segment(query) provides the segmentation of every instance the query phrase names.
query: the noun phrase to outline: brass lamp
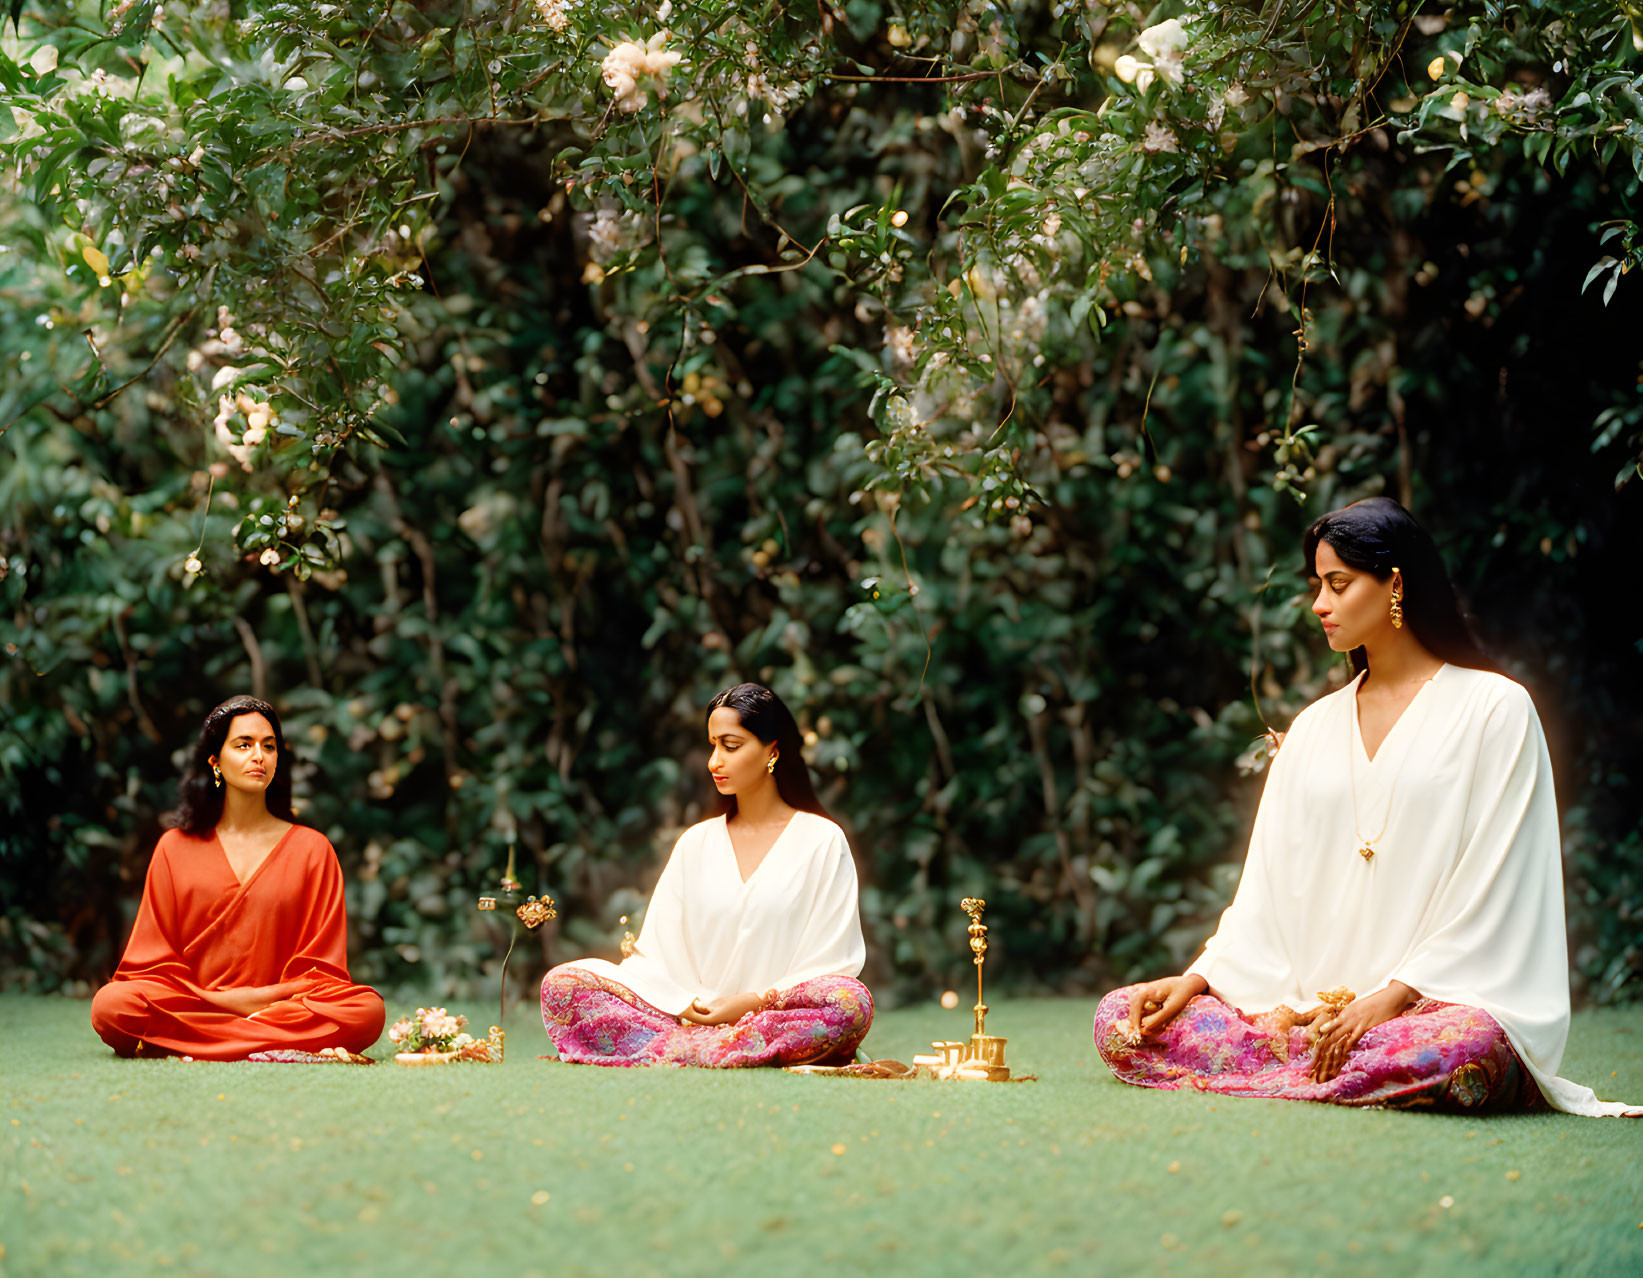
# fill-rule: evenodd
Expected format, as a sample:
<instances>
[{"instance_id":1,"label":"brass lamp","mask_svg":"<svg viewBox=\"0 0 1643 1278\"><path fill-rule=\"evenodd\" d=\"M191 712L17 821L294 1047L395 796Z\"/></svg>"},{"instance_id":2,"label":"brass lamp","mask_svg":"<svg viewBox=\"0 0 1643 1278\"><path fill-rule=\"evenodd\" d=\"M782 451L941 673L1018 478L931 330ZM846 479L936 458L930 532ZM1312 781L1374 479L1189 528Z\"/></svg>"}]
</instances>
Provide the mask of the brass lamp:
<instances>
[{"instance_id":1,"label":"brass lamp","mask_svg":"<svg viewBox=\"0 0 1643 1278\"><path fill-rule=\"evenodd\" d=\"M974 1007L974 1031L967 1043L960 1041L935 1041L930 1054L914 1056L913 1065L929 1069L935 1077L977 1081L1007 1081L1011 1073L1005 1062L1006 1038L986 1033L985 1019L988 1009L983 998L983 967L988 946L987 928L980 920L986 904L984 899L966 897L961 902L961 908L969 917L969 944L977 974L977 1001Z\"/></svg>"}]
</instances>

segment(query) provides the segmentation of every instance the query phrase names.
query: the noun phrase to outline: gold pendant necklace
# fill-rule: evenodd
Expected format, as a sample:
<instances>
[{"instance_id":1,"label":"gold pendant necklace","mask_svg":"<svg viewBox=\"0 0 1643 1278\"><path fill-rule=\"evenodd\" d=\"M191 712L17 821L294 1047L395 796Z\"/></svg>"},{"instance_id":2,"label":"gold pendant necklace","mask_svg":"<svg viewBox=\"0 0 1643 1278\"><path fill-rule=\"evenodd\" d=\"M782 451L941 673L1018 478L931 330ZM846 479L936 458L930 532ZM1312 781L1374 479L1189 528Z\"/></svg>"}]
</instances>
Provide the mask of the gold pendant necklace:
<instances>
[{"instance_id":1,"label":"gold pendant necklace","mask_svg":"<svg viewBox=\"0 0 1643 1278\"><path fill-rule=\"evenodd\" d=\"M1407 750L1395 774L1388 794L1387 805L1380 830L1373 838L1366 838L1362 833L1359 819L1355 761L1356 749L1361 739L1357 709L1357 689L1353 689L1353 708L1347 719L1349 770L1352 799L1355 835L1358 842L1356 850L1366 863L1372 860L1376 854L1374 845L1384 836L1388 827L1395 800L1396 789L1409 756ZM1435 671L1423 681L1411 698L1411 703L1439 671ZM1427 713L1423 711L1422 722ZM1384 749L1386 737L1381 744ZM1398 725L1395 720L1393 730Z\"/></svg>"}]
</instances>

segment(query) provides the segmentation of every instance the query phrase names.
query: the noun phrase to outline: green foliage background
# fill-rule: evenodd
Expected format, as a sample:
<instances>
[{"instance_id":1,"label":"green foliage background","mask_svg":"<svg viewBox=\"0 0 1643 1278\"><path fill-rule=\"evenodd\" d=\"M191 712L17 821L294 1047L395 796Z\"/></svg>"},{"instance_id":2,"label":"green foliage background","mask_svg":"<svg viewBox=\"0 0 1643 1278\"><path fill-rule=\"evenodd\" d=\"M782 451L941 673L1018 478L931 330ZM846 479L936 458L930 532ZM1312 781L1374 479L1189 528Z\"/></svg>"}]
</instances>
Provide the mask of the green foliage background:
<instances>
[{"instance_id":1,"label":"green foliage background","mask_svg":"<svg viewBox=\"0 0 1643 1278\"><path fill-rule=\"evenodd\" d=\"M1184 963L1232 891L1259 783L1252 740L1340 678L1300 598L1298 534L1316 514L1375 491L1400 496L1437 535L1488 645L1535 693L1552 740L1564 809L1576 966L1586 994L1609 1000L1643 989L1639 611L1634 598L1643 424L1638 288L1643 43L1629 10L1611 4L1210 6L698 3L667 14L619 4L148 4L16 3L0 57L0 595L8 631L0 674L0 950L8 982L75 990L111 971L184 751L206 709L235 690L266 692L285 714L305 815L336 843L349 879L356 974L377 983L463 993L494 972L496 947L472 901L517 839L527 887L557 896L562 920L539 935L543 963L614 943L676 831L704 811L703 702L742 677L771 682L812 734L809 759L859 855L875 984L908 993L961 979L963 893L988 897L1001 981L1080 990ZM608 50L664 29L682 58L627 112L599 72Z\"/></svg>"}]
</instances>

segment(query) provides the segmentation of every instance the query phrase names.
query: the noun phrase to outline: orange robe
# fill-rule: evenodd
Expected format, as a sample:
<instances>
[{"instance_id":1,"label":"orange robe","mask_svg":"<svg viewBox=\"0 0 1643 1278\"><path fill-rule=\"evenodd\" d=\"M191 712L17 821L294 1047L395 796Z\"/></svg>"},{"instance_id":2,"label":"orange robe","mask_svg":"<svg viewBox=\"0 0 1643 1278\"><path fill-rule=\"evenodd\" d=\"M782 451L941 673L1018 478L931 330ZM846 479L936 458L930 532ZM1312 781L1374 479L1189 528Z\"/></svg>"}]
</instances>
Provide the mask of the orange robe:
<instances>
[{"instance_id":1,"label":"orange robe","mask_svg":"<svg viewBox=\"0 0 1643 1278\"><path fill-rule=\"evenodd\" d=\"M98 1034L120 1055L177 1053L208 1060L237 1060L262 1050L314 1050L339 1045L357 1053L374 1044L386 1020L383 1001L374 990L351 982L347 966L343 882L335 852L325 836L299 824L288 831L244 884L239 883L215 834L200 839L172 829L162 836L153 855L134 928L114 978L93 1000L92 1023ZM215 1007L194 991L271 985L297 981L300 991L246 1018Z\"/></svg>"}]
</instances>

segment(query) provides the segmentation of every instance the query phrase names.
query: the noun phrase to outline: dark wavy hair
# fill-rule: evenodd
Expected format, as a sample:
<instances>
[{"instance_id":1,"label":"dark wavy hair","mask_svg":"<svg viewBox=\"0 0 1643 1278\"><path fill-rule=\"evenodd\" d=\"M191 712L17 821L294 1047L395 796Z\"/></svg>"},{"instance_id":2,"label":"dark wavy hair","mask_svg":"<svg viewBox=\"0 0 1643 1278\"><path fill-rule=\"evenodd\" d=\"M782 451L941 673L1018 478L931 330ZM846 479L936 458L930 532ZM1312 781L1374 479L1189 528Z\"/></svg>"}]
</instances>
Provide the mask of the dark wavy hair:
<instances>
[{"instance_id":1,"label":"dark wavy hair","mask_svg":"<svg viewBox=\"0 0 1643 1278\"><path fill-rule=\"evenodd\" d=\"M776 743L779 753L773 776L780 796L792 808L832 819L818 797L802 754L803 742L794 717L781 699L767 687L756 683L743 683L718 693L708 704L706 713L709 718L716 709L727 707L736 712L743 727L765 744ZM736 814L737 803L734 795L717 794L719 813L726 816Z\"/></svg>"},{"instance_id":2,"label":"dark wavy hair","mask_svg":"<svg viewBox=\"0 0 1643 1278\"><path fill-rule=\"evenodd\" d=\"M1302 547L1308 578L1316 578L1316 553L1319 542L1327 542L1344 563L1386 582L1396 567L1402 579L1404 622L1425 649L1449 664L1500 673L1499 666L1479 647L1433 539L1403 506L1391 498L1378 495L1321 516L1306 531ZM1354 674L1369 669L1366 651L1360 647L1351 650L1350 659Z\"/></svg>"},{"instance_id":3,"label":"dark wavy hair","mask_svg":"<svg viewBox=\"0 0 1643 1278\"><path fill-rule=\"evenodd\" d=\"M179 787L178 808L166 818L171 825L194 837L209 836L221 819L226 791L214 783L210 759L221 751L234 717L254 713L263 715L273 728L278 752L275 769L265 792L268 811L278 818L295 823L297 819L292 808L292 769L279 715L268 702L242 694L219 704L207 715Z\"/></svg>"}]
</instances>

